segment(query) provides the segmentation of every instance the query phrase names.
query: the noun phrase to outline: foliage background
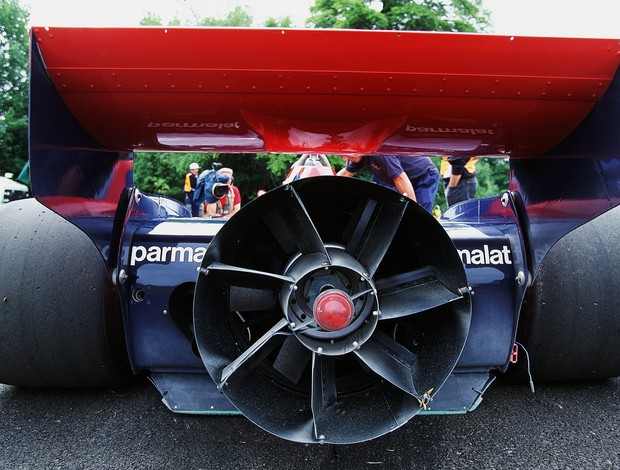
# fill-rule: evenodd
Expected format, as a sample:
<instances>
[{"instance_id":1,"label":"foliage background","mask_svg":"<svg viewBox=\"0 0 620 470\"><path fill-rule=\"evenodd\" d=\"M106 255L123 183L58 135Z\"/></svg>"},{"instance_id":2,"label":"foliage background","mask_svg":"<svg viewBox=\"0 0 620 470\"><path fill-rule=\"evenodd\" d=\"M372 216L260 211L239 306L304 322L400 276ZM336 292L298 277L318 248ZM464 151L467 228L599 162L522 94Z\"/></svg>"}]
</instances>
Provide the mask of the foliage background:
<instances>
[{"instance_id":1,"label":"foliage background","mask_svg":"<svg viewBox=\"0 0 620 470\"><path fill-rule=\"evenodd\" d=\"M28 51L29 43L27 26L29 17L28 12L21 7L17 0L0 0L0 140L0 176L7 172L19 174L27 159L27 115L28 93Z\"/></svg>"}]
</instances>

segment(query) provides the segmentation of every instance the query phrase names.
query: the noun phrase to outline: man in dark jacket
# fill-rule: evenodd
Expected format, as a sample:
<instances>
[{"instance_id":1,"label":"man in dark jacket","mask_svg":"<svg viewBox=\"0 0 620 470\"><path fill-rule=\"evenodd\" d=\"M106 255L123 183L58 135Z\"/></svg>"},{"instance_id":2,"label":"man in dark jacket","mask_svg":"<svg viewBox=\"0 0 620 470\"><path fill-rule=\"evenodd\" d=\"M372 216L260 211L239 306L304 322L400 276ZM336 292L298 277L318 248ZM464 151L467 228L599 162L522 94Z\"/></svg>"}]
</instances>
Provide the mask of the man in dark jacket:
<instances>
[{"instance_id":1,"label":"man in dark jacket","mask_svg":"<svg viewBox=\"0 0 620 470\"><path fill-rule=\"evenodd\" d=\"M439 173L434 163L427 157L372 156L351 155L342 157L347 161L346 167L338 172L338 176L352 176L358 171L365 167L372 173L374 182L393 189L417 202L429 212L432 210L439 183Z\"/></svg>"},{"instance_id":2,"label":"man in dark jacket","mask_svg":"<svg viewBox=\"0 0 620 470\"><path fill-rule=\"evenodd\" d=\"M445 186L445 195L447 206L449 207L459 202L475 198L478 183L476 172L477 157L466 158L456 157L449 157L443 156L441 163L440 170Z\"/></svg>"}]
</instances>

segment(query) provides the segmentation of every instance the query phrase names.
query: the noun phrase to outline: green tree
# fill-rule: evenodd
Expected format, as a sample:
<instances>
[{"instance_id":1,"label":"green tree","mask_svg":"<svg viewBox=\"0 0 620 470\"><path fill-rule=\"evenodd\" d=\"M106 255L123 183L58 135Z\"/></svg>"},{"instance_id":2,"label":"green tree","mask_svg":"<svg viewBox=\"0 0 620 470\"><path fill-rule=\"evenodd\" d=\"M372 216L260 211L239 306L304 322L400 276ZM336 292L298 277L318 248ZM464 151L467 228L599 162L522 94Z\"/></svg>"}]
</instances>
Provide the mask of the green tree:
<instances>
[{"instance_id":1,"label":"green tree","mask_svg":"<svg viewBox=\"0 0 620 470\"><path fill-rule=\"evenodd\" d=\"M218 27L250 27L253 21L252 17L244 7L236 6L233 10L227 13L223 18L209 17L205 17L201 18L197 16L189 22L191 26ZM148 11L140 22L140 26L163 26L163 21L161 17L155 13ZM181 26L181 20L176 17L168 22L167 26Z\"/></svg>"},{"instance_id":2,"label":"green tree","mask_svg":"<svg viewBox=\"0 0 620 470\"><path fill-rule=\"evenodd\" d=\"M451 31L470 32L483 31L490 25L489 12L483 9L481 0L386 0L379 2L372 0L316 0L310 11L312 15L306 22L306 26L318 28L344 28L390 30ZM381 4L380 11L375 5Z\"/></svg>"},{"instance_id":3,"label":"green tree","mask_svg":"<svg viewBox=\"0 0 620 470\"><path fill-rule=\"evenodd\" d=\"M161 17L157 15L152 12L147 12L140 22L140 26L160 26L162 25L162 21Z\"/></svg>"},{"instance_id":4,"label":"green tree","mask_svg":"<svg viewBox=\"0 0 620 470\"><path fill-rule=\"evenodd\" d=\"M269 186L263 189L270 189L280 185L285 178L292 165L299 157L298 155L284 154L272 154L258 154L256 157L258 161L262 162L268 172L270 177L267 183Z\"/></svg>"},{"instance_id":5,"label":"green tree","mask_svg":"<svg viewBox=\"0 0 620 470\"><path fill-rule=\"evenodd\" d=\"M490 25L489 14L482 6L482 0L386 0L379 2L372 0L316 0L310 11L312 15L306 22L307 26L317 28L372 29L386 29L404 31L463 31L470 32L483 31ZM377 4L381 4L381 9L377 9Z\"/></svg>"},{"instance_id":6,"label":"green tree","mask_svg":"<svg viewBox=\"0 0 620 470\"><path fill-rule=\"evenodd\" d=\"M508 189L509 181L509 162L507 158L481 158L477 165L477 175L479 184L477 193L477 197L488 197L497 195Z\"/></svg>"},{"instance_id":7,"label":"green tree","mask_svg":"<svg viewBox=\"0 0 620 470\"><path fill-rule=\"evenodd\" d=\"M287 28L291 28L293 26L290 16L275 18L271 17L267 18L264 24L265 27Z\"/></svg>"},{"instance_id":8,"label":"green tree","mask_svg":"<svg viewBox=\"0 0 620 470\"><path fill-rule=\"evenodd\" d=\"M390 29L388 19L384 13L373 8L371 0L316 0L314 5L309 9L312 15L306 22L307 27L322 28L355 29Z\"/></svg>"},{"instance_id":9,"label":"green tree","mask_svg":"<svg viewBox=\"0 0 620 470\"><path fill-rule=\"evenodd\" d=\"M209 17L205 17L196 24L199 26L224 26L247 27L252 26L253 18L243 7L237 6L232 11L228 12L226 16L222 19Z\"/></svg>"},{"instance_id":10,"label":"green tree","mask_svg":"<svg viewBox=\"0 0 620 470\"><path fill-rule=\"evenodd\" d=\"M27 25L29 17L28 12L21 8L17 0L0 0L0 50L1 56L0 73L0 174L7 172L18 174L27 160L27 120L28 86L28 53L29 43Z\"/></svg>"},{"instance_id":11,"label":"green tree","mask_svg":"<svg viewBox=\"0 0 620 470\"><path fill-rule=\"evenodd\" d=\"M134 183L140 190L148 193L164 195L170 197L183 201L183 187L184 177L187 172L190 163L196 161L202 166L206 165L209 155L191 154L136 152L134 155Z\"/></svg>"}]
</instances>

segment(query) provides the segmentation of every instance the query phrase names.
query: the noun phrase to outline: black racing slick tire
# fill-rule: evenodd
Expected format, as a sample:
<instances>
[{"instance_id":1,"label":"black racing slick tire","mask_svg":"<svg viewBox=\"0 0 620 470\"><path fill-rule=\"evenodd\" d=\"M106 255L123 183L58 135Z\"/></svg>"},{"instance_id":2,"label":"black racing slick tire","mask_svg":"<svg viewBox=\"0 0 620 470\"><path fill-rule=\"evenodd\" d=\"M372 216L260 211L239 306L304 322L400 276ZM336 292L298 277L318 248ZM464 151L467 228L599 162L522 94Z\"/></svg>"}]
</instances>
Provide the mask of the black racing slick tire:
<instances>
[{"instance_id":1,"label":"black racing slick tire","mask_svg":"<svg viewBox=\"0 0 620 470\"><path fill-rule=\"evenodd\" d=\"M109 277L102 256L92 241L79 229L34 199L11 202L0 210L0 382L17 386L66 388L108 387L126 384L133 376L126 351L119 297Z\"/></svg>"},{"instance_id":2,"label":"black racing slick tire","mask_svg":"<svg viewBox=\"0 0 620 470\"><path fill-rule=\"evenodd\" d=\"M536 381L596 380L620 376L620 282L620 252L618 248L620 240L620 207L617 207L576 229L561 239L550 251L544 259L532 285L528 291L521 316L518 338L529 354L532 378ZM523 376L526 363L522 350L517 374Z\"/></svg>"}]
</instances>

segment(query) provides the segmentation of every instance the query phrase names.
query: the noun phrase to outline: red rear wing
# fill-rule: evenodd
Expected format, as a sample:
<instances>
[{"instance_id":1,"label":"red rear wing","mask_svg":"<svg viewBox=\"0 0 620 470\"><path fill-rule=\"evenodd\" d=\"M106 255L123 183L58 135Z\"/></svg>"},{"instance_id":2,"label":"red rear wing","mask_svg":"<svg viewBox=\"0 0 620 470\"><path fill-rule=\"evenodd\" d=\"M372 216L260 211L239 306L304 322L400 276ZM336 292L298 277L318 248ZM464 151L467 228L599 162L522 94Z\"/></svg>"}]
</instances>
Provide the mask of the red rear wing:
<instances>
[{"instance_id":1,"label":"red rear wing","mask_svg":"<svg viewBox=\"0 0 620 470\"><path fill-rule=\"evenodd\" d=\"M611 39L569 39L491 36L468 34L323 30L134 28L130 29L35 28L32 32L48 74L70 112L98 143L114 152L134 150L248 152L421 154L438 153L525 156L539 155L555 145L576 128L607 89L620 63L620 43Z\"/></svg>"}]
</instances>

